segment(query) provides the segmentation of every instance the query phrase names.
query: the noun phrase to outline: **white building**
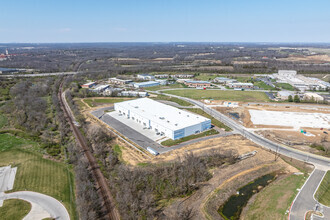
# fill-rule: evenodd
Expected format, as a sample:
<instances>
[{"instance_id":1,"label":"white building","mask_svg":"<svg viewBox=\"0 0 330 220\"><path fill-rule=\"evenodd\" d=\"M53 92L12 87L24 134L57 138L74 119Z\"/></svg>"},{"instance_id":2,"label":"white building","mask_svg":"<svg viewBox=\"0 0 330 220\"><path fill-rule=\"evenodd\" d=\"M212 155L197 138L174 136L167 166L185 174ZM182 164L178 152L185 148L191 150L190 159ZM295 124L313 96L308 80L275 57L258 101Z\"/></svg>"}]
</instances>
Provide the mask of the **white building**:
<instances>
[{"instance_id":1,"label":"white building","mask_svg":"<svg viewBox=\"0 0 330 220\"><path fill-rule=\"evenodd\" d=\"M283 100L288 100L288 99L290 95L293 99L294 95L294 92L286 91L279 91L277 94L278 99Z\"/></svg>"},{"instance_id":2,"label":"white building","mask_svg":"<svg viewBox=\"0 0 330 220\"><path fill-rule=\"evenodd\" d=\"M92 89L89 90L96 93L100 93L104 91L108 88L109 88L109 85L98 85Z\"/></svg>"},{"instance_id":3,"label":"white building","mask_svg":"<svg viewBox=\"0 0 330 220\"><path fill-rule=\"evenodd\" d=\"M137 74L137 78L139 79L146 80L154 80L155 78L155 77L149 74Z\"/></svg>"},{"instance_id":4,"label":"white building","mask_svg":"<svg viewBox=\"0 0 330 220\"><path fill-rule=\"evenodd\" d=\"M317 94L318 93L313 93L309 92L311 93L305 93L304 95L304 99L307 100L322 101L324 100L324 96L323 98L322 96Z\"/></svg>"},{"instance_id":5,"label":"white building","mask_svg":"<svg viewBox=\"0 0 330 220\"><path fill-rule=\"evenodd\" d=\"M160 134L170 138L174 140L182 138L191 135L202 132L211 128L211 120L202 116L173 107L153 100L148 98L141 98L138 99L116 103L114 105L115 110L124 117L126 117L135 121L145 128L150 129Z\"/></svg>"}]
</instances>

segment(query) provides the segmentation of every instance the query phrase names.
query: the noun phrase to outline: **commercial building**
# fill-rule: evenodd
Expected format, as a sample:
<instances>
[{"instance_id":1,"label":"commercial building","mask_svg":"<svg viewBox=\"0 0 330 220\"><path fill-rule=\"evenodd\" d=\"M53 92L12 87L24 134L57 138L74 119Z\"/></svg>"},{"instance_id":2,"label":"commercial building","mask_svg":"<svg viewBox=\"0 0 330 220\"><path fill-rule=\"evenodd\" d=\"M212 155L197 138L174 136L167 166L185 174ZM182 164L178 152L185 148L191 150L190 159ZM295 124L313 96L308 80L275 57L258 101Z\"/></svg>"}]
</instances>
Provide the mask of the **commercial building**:
<instances>
[{"instance_id":1,"label":"commercial building","mask_svg":"<svg viewBox=\"0 0 330 220\"><path fill-rule=\"evenodd\" d=\"M153 76L155 76L155 78L164 79L168 78L170 76L167 74L158 74Z\"/></svg>"},{"instance_id":2,"label":"commercial building","mask_svg":"<svg viewBox=\"0 0 330 220\"><path fill-rule=\"evenodd\" d=\"M211 128L211 120L202 116L173 107L153 100L148 98L141 98L139 99L133 100L117 103L114 104L114 108L118 113L124 117L131 119L140 124L146 129L150 129L158 134L168 137L174 140L182 138L191 135L202 132Z\"/></svg>"},{"instance_id":3,"label":"commercial building","mask_svg":"<svg viewBox=\"0 0 330 220\"><path fill-rule=\"evenodd\" d=\"M252 89L254 87L252 83L230 83L229 86L230 88L239 89Z\"/></svg>"},{"instance_id":4,"label":"commercial building","mask_svg":"<svg viewBox=\"0 0 330 220\"><path fill-rule=\"evenodd\" d=\"M156 86L160 85L160 83L155 81L146 81L148 82L135 83L132 85L136 88L140 88L149 87Z\"/></svg>"},{"instance_id":5,"label":"commercial building","mask_svg":"<svg viewBox=\"0 0 330 220\"><path fill-rule=\"evenodd\" d=\"M126 80L115 78L109 78L109 83L115 84L118 85L124 85L134 82L131 80Z\"/></svg>"},{"instance_id":6,"label":"commercial building","mask_svg":"<svg viewBox=\"0 0 330 220\"><path fill-rule=\"evenodd\" d=\"M175 74L177 75L172 75L173 78L182 78L180 79L185 78L192 78L195 76L192 74Z\"/></svg>"},{"instance_id":7,"label":"commercial building","mask_svg":"<svg viewBox=\"0 0 330 220\"><path fill-rule=\"evenodd\" d=\"M226 85L231 83L235 83L238 81L234 79L230 79L225 77L216 77L214 80L215 83L218 83Z\"/></svg>"},{"instance_id":8,"label":"commercial building","mask_svg":"<svg viewBox=\"0 0 330 220\"><path fill-rule=\"evenodd\" d=\"M95 82L90 82L82 85L80 86L83 88L91 88L96 85L98 84Z\"/></svg>"},{"instance_id":9,"label":"commercial building","mask_svg":"<svg viewBox=\"0 0 330 220\"><path fill-rule=\"evenodd\" d=\"M279 70L277 74L273 74L274 77L278 83L288 83L297 89L301 91L314 90L326 90L330 87L330 83L324 81L320 79L308 77L306 77L302 75L297 74L297 72L293 70Z\"/></svg>"},{"instance_id":10,"label":"commercial building","mask_svg":"<svg viewBox=\"0 0 330 220\"><path fill-rule=\"evenodd\" d=\"M167 85L168 83L168 81L166 80L156 80L154 81L159 82L160 85Z\"/></svg>"},{"instance_id":11,"label":"commercial building","mask_svg":"<svg viewBox=\"0 0 330 220\"><path fill-rule=\"evenodd\" d=\"M313 93L309 92L311 93L305 93L304 95L304 99L307 100L319 101L323 101L324 100L324 96L323 98L322 96L317 94L318 93Z\"/></svg>"},{"instance_id":12,"label":"commercial building","mask_svg":"<svg viewBox=\"0 0 330 220\"><path fill-rule=\"evenodd\" d=\"M149 74L137 74L137 78L139 79L146 80L154 80L155 78L155 77Z\"/></svg>"},{"instance_id":13,"label":"commercial building","mask_svg":"<svg viewBox=\"0 0 330 220\"><path fill-rule=\"evenodd\" d=\"M207 81L185 81L184 84L189 87L198 88L202 88L211 87L211 83Z\"/></svg>"},{"instance_id":14,"label":"commercial building","mask_svg":"<svg viewBox=\"0 0 330 220\"><path fill-rule=\"evenodd\" d=\"M109 88L109 85L96 85L98 86L94 86L96 87L90 90L91 91L96 93L100 93L104 91L108 88Z\"/></svg>"},{"instance_id":15,"label":"commercial building","mask_svg":"<svg viewBox=\"0 0 330 220\"><path fill-rule=\"evenodd\" d=\"M277 98L281 100L288 100L289 96L292 96L292 98L294 97L294 93L289 91L279 91L277 94Z\"/></svg>"},{"instance_id":16,"label":"commercial building","mask_svg":"<svg viewBox=\"0 0 330 220\"><path fill-rule=\"evenodd\" d=\"M146 97L148 96L148 92L144 92L132 91L123 91L119 93L118 96L122 96L135 97Z\"/></svg>"}]
</instances>

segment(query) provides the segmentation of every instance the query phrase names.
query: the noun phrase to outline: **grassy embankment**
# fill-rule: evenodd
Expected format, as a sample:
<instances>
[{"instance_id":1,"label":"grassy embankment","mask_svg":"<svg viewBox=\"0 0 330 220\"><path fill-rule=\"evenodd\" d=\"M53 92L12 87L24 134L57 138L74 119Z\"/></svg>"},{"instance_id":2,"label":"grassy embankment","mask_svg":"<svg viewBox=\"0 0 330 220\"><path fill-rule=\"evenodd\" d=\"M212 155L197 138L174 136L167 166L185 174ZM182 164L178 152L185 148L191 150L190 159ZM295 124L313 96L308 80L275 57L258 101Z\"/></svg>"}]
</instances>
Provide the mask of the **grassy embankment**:
<instances>
[{"instance_id":1,"label":"grassy embankment","mask_svg":"<svg viewBox=\"0 0 330 220\"><path fill-rule=\"evenodd\" d=\"M227 131L231 131L232 129L216 119L205 112L201 109L197 108L189 108L191 109L187 109L187 110L203 116L207 118L211 119L211 123L216 126L220 128L224 128L226 132Z\"/></svg>"},{"instance_id":2,"label":"grassy embankment","mask_svg":"<svg viewBox=\"0 0 330 220\"><path fill-rule=\"evenodd\" d=\"M168 91L164 91L164 93L176 95L194 99L213 99L218 100L233 101L254 102L267 102L270 100L264 92L246 91L234 91L212 90L170 90Z\"/></svg>"},{"instance_id":3,"label":"grassy embankment","mask_svg":"<svg viewBox=\"0 0 330 220\"><path fill-rule=\"evenodd\" d=\"M90 106L88 107L94 107L98 104L111 104L119 102L127 101L128 100L132 100L128 98L100 98L102 99L94 98L85 98L84 101L86 103Z\"/></svg>"},{"instance_id":4,"label":"grassy embankment","mask_svg":"<svg viewBox=\"0 0 330 220\"><path fill-rule=\"evenodd\" d=\"M77 219L75 208L75 204L73 176L72 172L65 164L46 159L44 159L42 154L37 152L36 149L40 149L39 143L22 138L16 137L10 134L0 134L0 167L3 166L12 165L12 167L17 167L17 171L13 191L18 191L25 190L39 192L53 197L62 202L67 209L72 219ZM16 210L16 207L11 208Z\"/></svg>"},{"instance_id":5,"label":"grassy embankment","mask_svg":"<svg viewBox=\"0 0 330 220\"><path fill-rule=\"evenodd\" d=\"M213 135L220 133L214 129L212 129L198 134L187 136L180 139L175 140L169 139L165 141L164 140L161 144L165 146L173 146L184 142L198 138Z\"/></svg>"},{"instance_id":6,"label":"grassy embankment","mask_svg":"<svg viewBox=\"0 0 330 220\"><path fill-rule=\"evenodd\" d=\"M254 201L250 204L246 213L245 219L251 220L254 219L281 219L285 220L288 216L287 211L290 207L294 199L299 191L296 189L300 189L306 180L311 169L303 163L298 161L291 161L290 158L282 157L286 162L295 167L304 174L300 175L290 174L281 179L277 180L266 187L257 194Z\"/></svg>"},{"instance_id":7,"label":"grassy embankment","mask_svg":"<svg viewBox=\"0 0 330 220\"><path fill-rule=\"evenodd\" d=\"M330 171L327 171L327 172L317 191L315 195L315 198L322 204L326 206L330 206Z\"/></svg>"},{"instance_id":8,"label":"grassy embankment","mask_svg":"<svg viewBox=\"0 0 330 220\"><path fill-rule=\"evenodd\" d=\"M14 199L7 199L9 200L5 200L2 207L0 207L0 218L6 220L11 220L22 219L30 212L31 208L31 204L28 202L22 200Z\"/></svg>"},{"instance_id":9,"label":"grassy embankment","mask_svg":"<svg viewBox=\"0 0 330 220\"><path fill-rule=\"evenodd\" d=\"M6 116L0 113L0 129L4 127L8 122L8 120Z\"/></svg>"},{"instance_id":10,"label":"grassy embankment","mask_svg":"<svg viewBox=\"0 0 330 220\"><path fill-rule=\"evenodd\" d=\"M164 100L174 102L182 106L192 106L192 104L188 102L175 97L172 97L164 95L156 95L158 96L151 99L158 100Z\"/></svg>"},{"instance_id":11,"label":"grassy embankment","mask_svg":"<svg viewBox=\"0 0 330 220\"><path fill-rule=\"evenodd\" d=\"M276 83L275 85L283 89L293 91L295 90L293 86L287 83Z\"/></svg>"},{"instance_id":12,"label":"grassy embankment","mask_svg":"<svg viewBox=\"0 0 330 220\"><path fill-rule=\"evenodd\" d=\"M182 84L176 83L175 84L163 85L156 86L150 87L145 88L145 90L154 91L165 89L184 88L186 87Z\"/></svg>"}]
</instances>

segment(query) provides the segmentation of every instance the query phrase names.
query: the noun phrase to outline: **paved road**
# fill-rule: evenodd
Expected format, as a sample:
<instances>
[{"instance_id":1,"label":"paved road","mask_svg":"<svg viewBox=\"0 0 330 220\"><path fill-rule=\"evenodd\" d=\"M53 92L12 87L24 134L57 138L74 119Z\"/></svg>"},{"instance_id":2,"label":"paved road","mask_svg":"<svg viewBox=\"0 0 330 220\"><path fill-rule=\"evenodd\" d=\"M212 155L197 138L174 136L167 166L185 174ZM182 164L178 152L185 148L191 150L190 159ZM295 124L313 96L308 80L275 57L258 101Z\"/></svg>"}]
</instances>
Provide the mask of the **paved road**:
<instances>
[{"instance_id":1,"label":"paved road","mask_svg":"<svg viewBox=\"0 0 330 220\"><path fill-rule=\"evenodd\" d=\"M326 172L326 171L318 169L315 169L310 176L296 197L291 208L289 219L292 220L301 220L305 219L305 215L307 211L313 210L317 210L322 212L326 218L324 219L330 219L330 209L329 207L325 207L318 203L314 198L314 194L316 191L320 183Z\"/></svg>"},{"instance_id":2,"label":"paved road","mask_svg":"<svg viewBox=\"0 0 330 220\"><path fill-rule=\"evenodd\" d=\"M50 214L52 218L62 220L69 220L70 218L69 214L64 206L57 200L52 197L39 193L27 191L18 191L20 192L15 192L7 194L3 194L0 198L0 200L13 199L19 199L38 204L40 206Z\"/></svg>"},{"instance_id":3,"label":"paved road","mask_svg":"<svg viewBox=\"0 0 330 220\"><path fill-rule=\"evenodd\" d=\"M305 161L311 163L315 165L323 166L324 168L329 169L330 167L330 159L320 156L290 148L283 145L278 144L250 131L240 124L234 120L223 114L208 107L199 101L187 98L169 94L164 94L169 96L176 97L189 102L203 109L207 113L224 123L235 131L239 133L243 136L249 139L257 144L280 154L297 159L301 161Z\"/></svg>"}]
</instances>

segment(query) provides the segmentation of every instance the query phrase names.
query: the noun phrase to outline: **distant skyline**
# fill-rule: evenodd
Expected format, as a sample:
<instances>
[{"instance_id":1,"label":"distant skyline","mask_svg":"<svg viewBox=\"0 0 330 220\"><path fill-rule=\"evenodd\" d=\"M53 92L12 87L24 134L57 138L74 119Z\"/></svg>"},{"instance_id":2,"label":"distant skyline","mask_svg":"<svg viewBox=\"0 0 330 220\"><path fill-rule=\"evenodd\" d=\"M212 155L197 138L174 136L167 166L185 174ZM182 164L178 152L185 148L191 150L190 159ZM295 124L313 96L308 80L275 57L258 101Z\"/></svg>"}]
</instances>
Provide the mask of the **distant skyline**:
<instances>
[{"instance_id":1,"label":"distant skyline","mask_svg":"<svg viewBox=\"0 0 330 220\"><path fill-rule=\"evenodd\" d=\"M65 43L88 42L291 42L330 43L330 0L279 0L275 1L249 0L149 0L124 0L120 1L104 0L53 0L0 0L1 9L0 18L0 43Z\"/></svg>"}]
</instances>

